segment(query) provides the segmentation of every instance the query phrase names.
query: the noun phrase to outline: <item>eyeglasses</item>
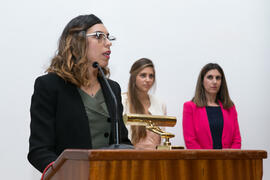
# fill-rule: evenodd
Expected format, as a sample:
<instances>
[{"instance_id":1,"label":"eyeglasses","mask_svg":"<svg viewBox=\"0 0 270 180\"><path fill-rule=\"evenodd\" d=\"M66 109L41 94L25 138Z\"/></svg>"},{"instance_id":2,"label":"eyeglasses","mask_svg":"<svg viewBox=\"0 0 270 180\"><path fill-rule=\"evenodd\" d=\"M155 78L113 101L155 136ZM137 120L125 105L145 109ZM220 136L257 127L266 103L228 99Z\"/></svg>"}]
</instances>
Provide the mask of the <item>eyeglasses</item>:
<instances>
[{"instance_id":1,"label":"eyeglasses","mask_svg":"<svg viewBox=\"0 0 270 180\"><path fill-rule=\"evenodd\" d=\"M110 35L106 35L105 33L97 31L97 32L86 34L86 37L94 36L96 39L100 40L104 40L108 39L110 41L114 41L117 39L115 37Z\"/></svg>"}]
</instances>

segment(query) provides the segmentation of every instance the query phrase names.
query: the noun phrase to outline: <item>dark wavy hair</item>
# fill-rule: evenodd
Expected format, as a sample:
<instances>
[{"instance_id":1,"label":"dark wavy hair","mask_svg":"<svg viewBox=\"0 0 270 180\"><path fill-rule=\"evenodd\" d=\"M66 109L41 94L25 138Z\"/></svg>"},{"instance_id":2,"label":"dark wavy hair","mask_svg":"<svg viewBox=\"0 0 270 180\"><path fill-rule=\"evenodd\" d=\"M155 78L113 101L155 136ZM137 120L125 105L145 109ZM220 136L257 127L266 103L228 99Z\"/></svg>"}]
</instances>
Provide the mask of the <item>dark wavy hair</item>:
<instances>
[{"instance_id":1,"label":"dark wavy hair","mask_svg":"<svg viewBox=\"0 0 270 180\"><path fill-rule=\"evenodd\" d=\"M217 64L215 63L207 63L202 69L199 75L197 82L196 88L195 95L192 100L198 107L202 107L207 106L207 101L205 91L205 89L203 85L203 81L205 76L208 71L215 69L220 73L222 78L221 80L221 84L218 94L217 92L216 102L220 101L225 109L232 107L234 105L229 95L229 92L227 86L225 75L222 68Z\"/></svg>"},{"instance_id":2,"label":"dark wavy hair","mask_svg":"<svg viewBox=\"0 0 270 180\"><path fill-rule=\"evenodd\" d=\"M70 82L78 86L78 87L83 86L89 86L89 74L88 70L89 66L89 62L87 58L87 51L88 45L86 37L86 31L91 27L96 24L102 24L102 22L99 18L92 14L88 15L81 15L74 18L66 25L59 40L58 49L56 55L52 58L51 63L46 72L52 72L57 74L65 80ZM105 75L109 74L109 68L104 68Z\"/></svg>"},{"instance_id":3,"label":"dark wavy hair","mask_svg":"<svg viewBox=\"0 0 270 180\"><path fill-rule=\"evenodd\" d=\"M130 70L130 75L128 87L128 98L130 109L129 109L131 113L140 114L146 114L143 104L142 104L140 99L138 97L138 93L136 85L136 78L140 71L147 67L152 67L154 72L154 84L155 82L155 70L153 62L149 59L145 58L140 58L142 59L137 60L132 66ZM141 138L145 138L146 136L146 128L143 126L131 126L132 134L131 140L133 144L134 144L138 143Z\"/></svg>"}]
</instances>

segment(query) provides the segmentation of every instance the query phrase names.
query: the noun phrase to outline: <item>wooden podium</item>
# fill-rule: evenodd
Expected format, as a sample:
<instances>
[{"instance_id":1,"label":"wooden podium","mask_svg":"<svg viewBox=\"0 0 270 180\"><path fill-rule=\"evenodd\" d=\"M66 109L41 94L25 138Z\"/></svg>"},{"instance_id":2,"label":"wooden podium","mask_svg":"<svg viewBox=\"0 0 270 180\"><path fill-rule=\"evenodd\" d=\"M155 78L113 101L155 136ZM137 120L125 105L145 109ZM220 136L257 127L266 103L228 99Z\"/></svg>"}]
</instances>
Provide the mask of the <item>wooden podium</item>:
<instances>
[{"instance_id":1,"label":"wooden podium","mask_svg":"<svg viewBox=\"0 0 270 180\"><path fill-rule=\"evenodd\" d=\"M261 180L263 173L263 159L267 157L267 152L262 150L168 150L145 150L147 151L139 150L72 150L70 149L63 152L45 175L44 179L47 180L152 180L150 179L159 180Z\"/></svg>"}]
</instances>

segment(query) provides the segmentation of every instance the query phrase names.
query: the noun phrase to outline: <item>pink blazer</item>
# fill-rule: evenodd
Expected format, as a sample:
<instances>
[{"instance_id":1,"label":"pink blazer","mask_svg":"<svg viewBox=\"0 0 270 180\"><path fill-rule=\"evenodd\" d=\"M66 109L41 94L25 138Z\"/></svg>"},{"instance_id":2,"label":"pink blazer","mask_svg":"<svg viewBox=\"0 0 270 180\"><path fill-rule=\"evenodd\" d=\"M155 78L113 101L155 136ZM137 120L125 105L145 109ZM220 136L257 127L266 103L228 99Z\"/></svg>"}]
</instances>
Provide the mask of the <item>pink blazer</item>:
<instances>
[{"instance_id":1,"label":"pink blazer","mask_svg":"<svg viewBox=\"0 0 270 180\"><path fill-rule=\"evenodd\" d=\"M196 104L191 101L187 101L189 102L184 103L183 112L183 131L185 143L187 149L213 149L213 143L209 123L207 115L206 108L204 107L197 107ZM220 105L223 116L223 121L222 144L222 148L226 148L239 149L241 148L241 139L236 110L234 106L228 109L223 109L221 102Z\"/></svg>"}]
</instances>

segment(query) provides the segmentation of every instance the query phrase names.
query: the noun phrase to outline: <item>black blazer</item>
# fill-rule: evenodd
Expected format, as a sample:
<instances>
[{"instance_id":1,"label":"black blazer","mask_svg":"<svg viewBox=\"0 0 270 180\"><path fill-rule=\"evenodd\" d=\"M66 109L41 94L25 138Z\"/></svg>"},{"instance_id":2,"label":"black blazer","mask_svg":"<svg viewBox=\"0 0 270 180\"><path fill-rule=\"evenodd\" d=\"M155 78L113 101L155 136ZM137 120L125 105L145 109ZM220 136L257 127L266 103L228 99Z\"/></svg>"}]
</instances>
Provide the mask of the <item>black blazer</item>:
<instances>
[{"instance_id":1,"label":"black blazer","mask_svg":"<svg viewBox=\"0 0 270 180\"><path fill-rule=\"evenodd\" d=\"M49 163L56 160L56 159L62 152L64 150L68 148L77 149L91 149L92 147L89 124L87 116L82 99L75 85L64 80L54 73L50 73L37 78L35 82L34 91L32 96L30 112L31 116L29 146L28 160L37 169L42 172ZM119 85L117 82L107 79L117 99L118 103L119 126L120 143L127 144L132 144L128 138L128 132L123 122L122 115L123 107L121 103L121 90ZM98 78L101 86L110 117L112 117L107 120L111 122L115 121L115 113L114 102L105 84L105 82L102 78ZM115 130L112 122L109 144L114 144L114 138Z\"/></svg>"}]
</instances>

